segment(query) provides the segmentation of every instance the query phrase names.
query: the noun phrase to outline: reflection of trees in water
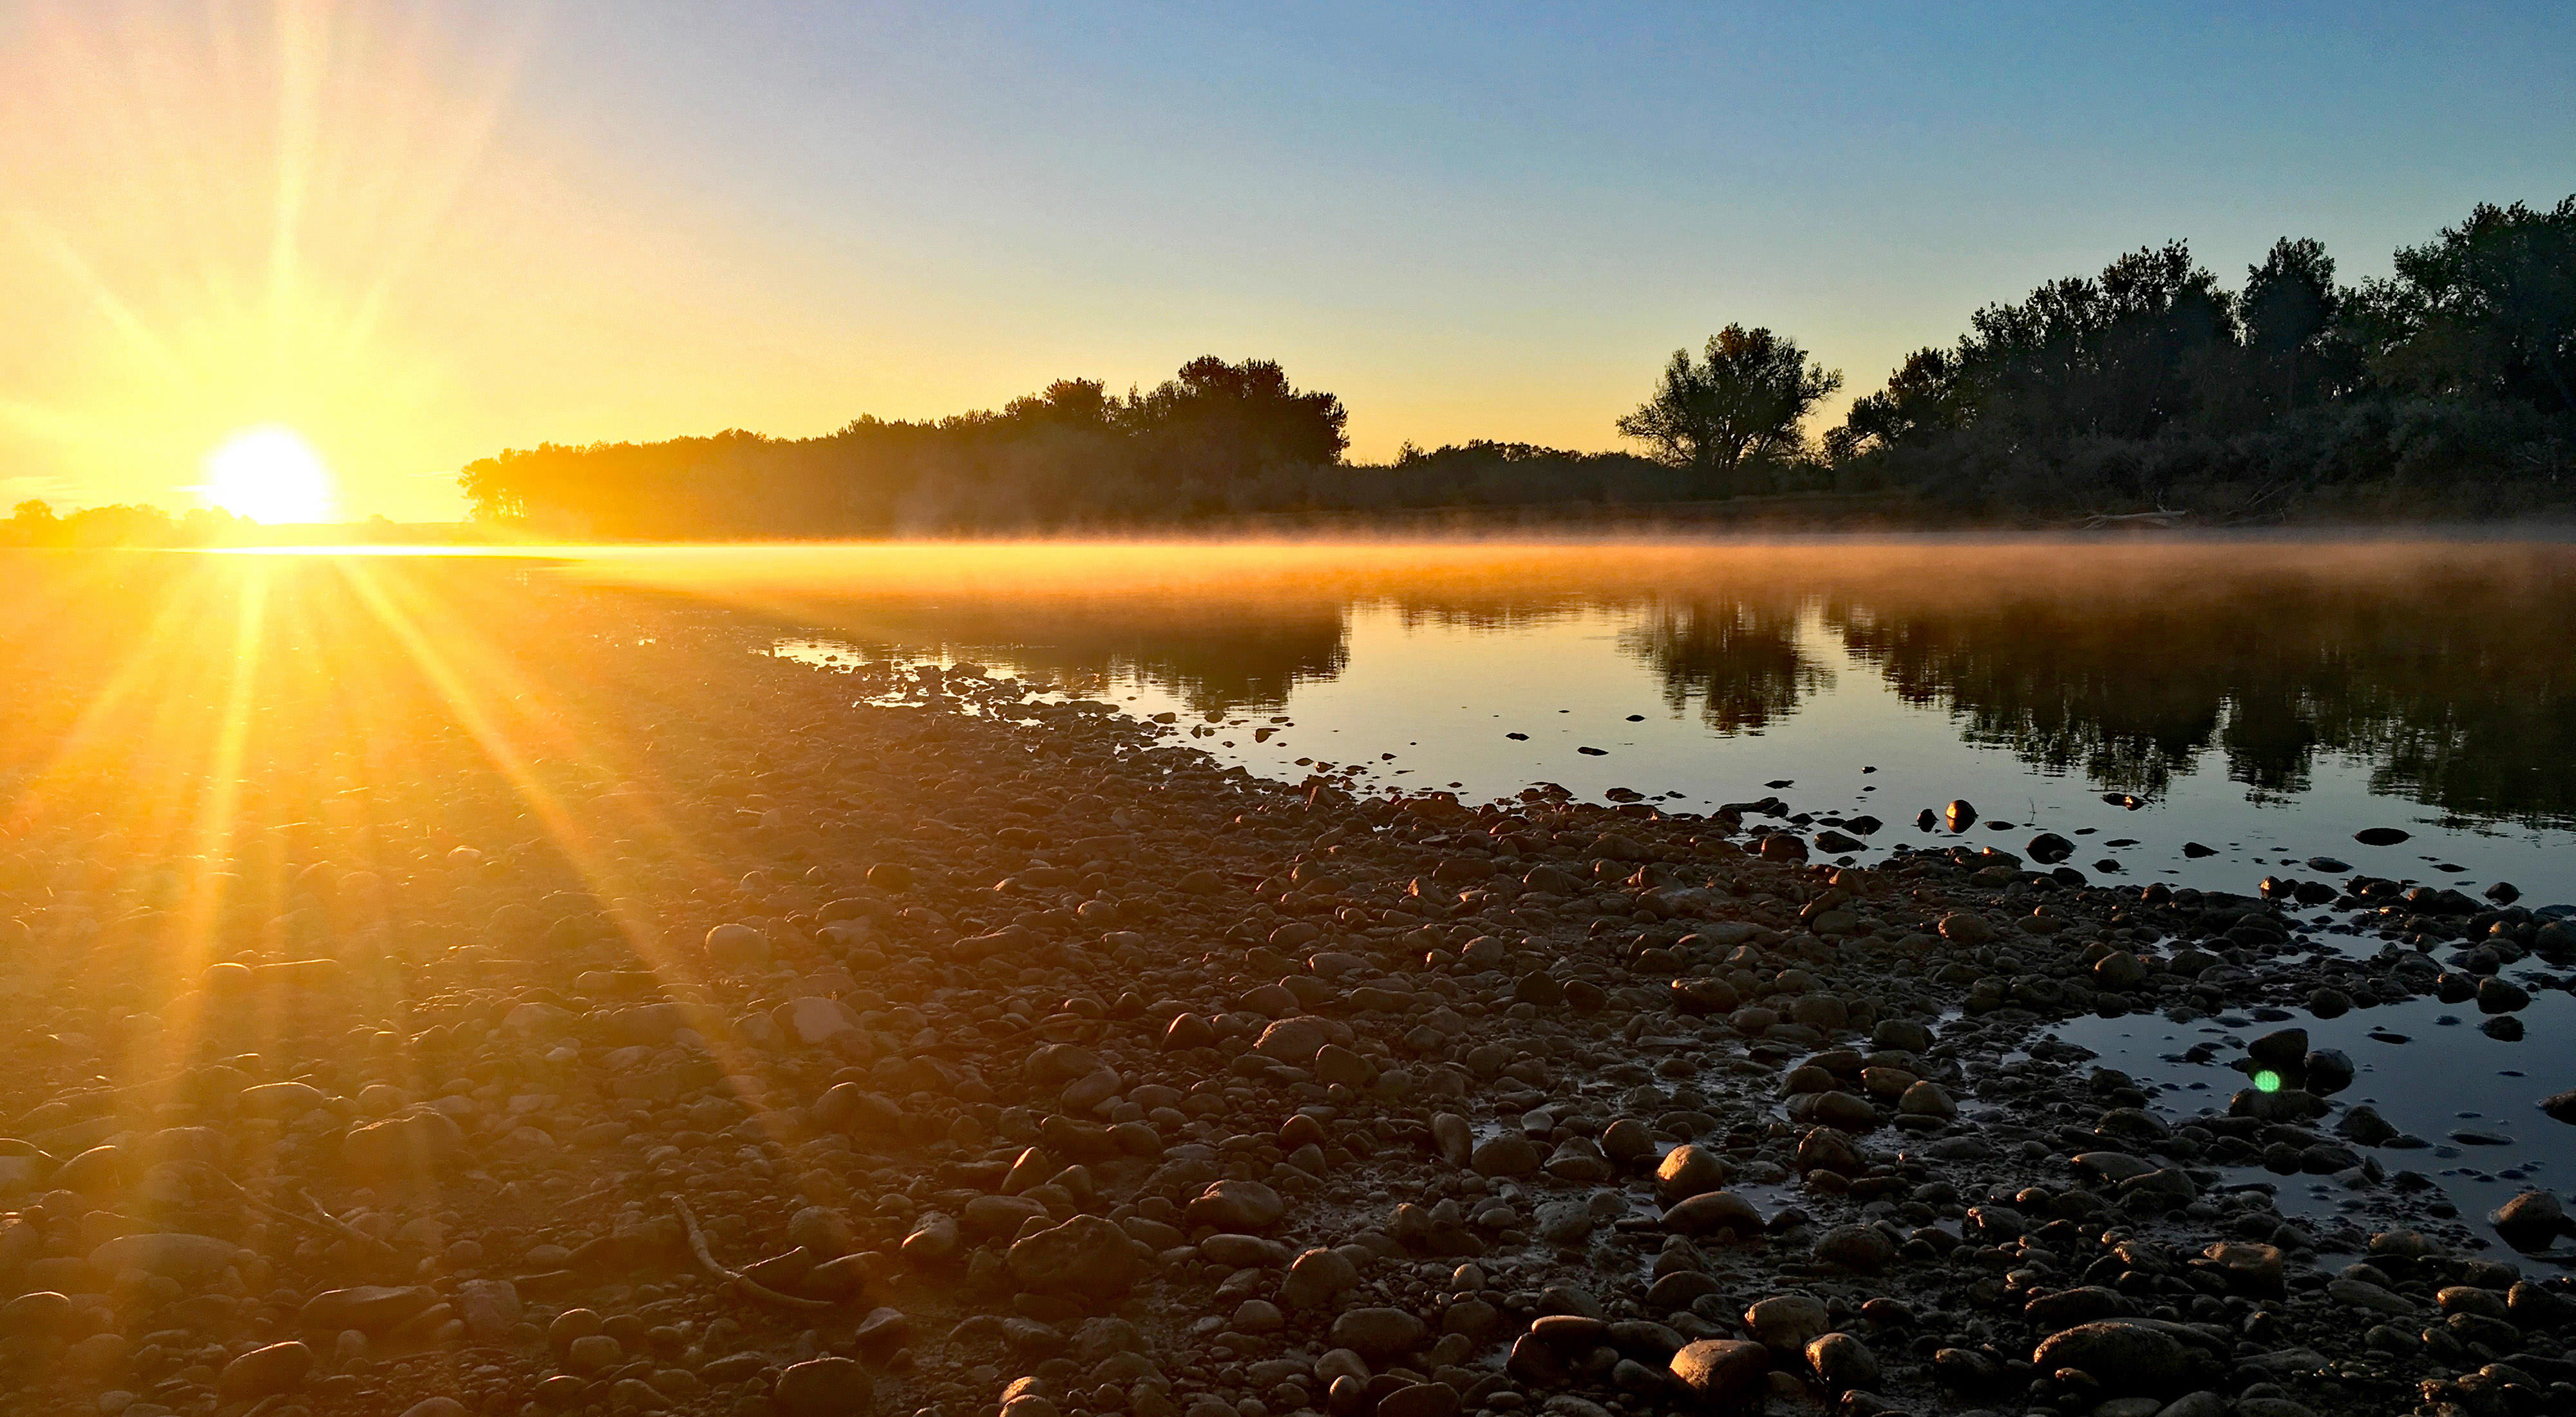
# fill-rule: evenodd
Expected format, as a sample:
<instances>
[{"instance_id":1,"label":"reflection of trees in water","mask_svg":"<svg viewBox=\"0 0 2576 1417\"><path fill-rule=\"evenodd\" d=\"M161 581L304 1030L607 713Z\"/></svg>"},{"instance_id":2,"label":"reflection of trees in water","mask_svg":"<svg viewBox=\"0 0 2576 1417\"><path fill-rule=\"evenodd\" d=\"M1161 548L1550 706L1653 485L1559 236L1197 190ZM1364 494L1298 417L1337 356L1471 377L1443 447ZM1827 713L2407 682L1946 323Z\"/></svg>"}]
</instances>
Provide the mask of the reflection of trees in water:
<instances>
[{"instance_id":1,"label":"reflection of trees in water","mask_svg":"<svg viewBox=\"0 0 2576 1417\"><path fill-rule=\"evenodd\" d=\"M1337 677L1348 661L1346 618L1338 604L1305 602L1263 606L1257 613L1223 614L1194 603L1114 600L1056 603L840 603L813 610L873 654L938 646L961 657L995 659L1028 674L1053 679L1129 679L1164 690L1201 713L1281 706L1299 682Z\"/></svg>"},{"instance_id":2,"label":"reflection of trees in water","mask_svg":"<svg viewBox=\"0 0 2576 1417\"><path fill-rule=\"evenodd\" d=\"M1337 615L1322 621L1307 619L1249 624L1229 628L1201 627L1134 639L1110 652L1112 665L1177 697L1201 713L1282 707L1297 683L1336 678L1347 664L1348 652L1344 621ZM1068 647L1060 643L1045 647L1050 657Z\"/></svg>"},{"instance_id":3,"label":"reflection of trees in water","mask_svg":"<svg viewBox=\"0 0 2576 1417\"><path fill-rule=\"evenodd\" d=\"M1934 607L1840 603L1827 608L1827 622L1909 702L1941 705L1959 717L1969 740L2006 748L2047 771L2079 770L2104 787L2152 796L2214 747L2231 778L2266 796L2289 796L2309 787L2318 753L2343 753L2370 765L2372 789L2473 818L2561 824L2576 812L2576 685L2565 648L2576 633L2576 576L2502 578L2432 574L2407 585L2254 574L2218 587L2146 589L2131 597L2019 598Z\"/></svg>"},{"instance_id":4,"label":"reflection of trees in water","mask_svg":"<svg viewBox=\"0 0 2576 1417\"><path fill-rule=\"evenodd\" d=\"M1801 605L1822 604L1823 624L1908 702L1945 708L1969 741L2004 748L2045 771L2079 773L2101 787L2153 796L2215 753L2230 778L2267 797L2306 790L2319 754L2343 754L2367 765L2373 789L2476 819L2563 823L2576 815L2576 557L2553 551L2419 559L2400 579L2378 565L2302 570L2181 548L2104 567L2085 560L1998 570L1974 586L1957 584L1949 567L1788 566L1670 598L1607 565L1595 593L1567 583L1462 585L1392 578L1350 587L1197 591L1157 597L1088 588L1069 594L892 595L811 608L803 623L838 625L867 643L949 647L1060 678L1135 677L1205 712L1282 706L1299 683L1334 678L1346 667L1352 607L1385 607L1402 625L1506 633L1597 615L1623 623L1618 645L1658 675L1666 702L1725 734L1764 728L1831 687L1833 669L1800 643Z\"/></svg>"},{"instance_id":5,"label":"reflection of trees in water","mask_svg":"<svg viewBox=\"0 0 2576 1417\"><path fill-rule=\"evenodd\" d=\"M1830 688L1832 672L1805 655L1799 643L1799 611L1795 600L1759 605L1732 597L1712 597L1656 606L1618 638L1623 650L1644 660L1659 675L1666 704L1678 714L1697 696L1702 720L1722 735L1759 729L1793 712L1804 695Z\"/></svg>"},{"instance_id":6,"label":"reflection of trees in water","mask_svg":"<svg viewBox=\"0 0 2576 1417\"><path fill-rule=\"evenodd\" d=\"M2009 749L2038 767L2060 773L2079 770L2101 786L2148 796L2164 791L2175 771L2188 771L2219 725L2226 686L2153 672L2133 630L2099 614L2071 615L2043 604L1982 605L1956 613L1829 603L1824 616L1851 652L1877 667L1898 696L1910 704L1943 706L1962 721L1962 734L1972 742Z\"/></svg>"}]
</instances>

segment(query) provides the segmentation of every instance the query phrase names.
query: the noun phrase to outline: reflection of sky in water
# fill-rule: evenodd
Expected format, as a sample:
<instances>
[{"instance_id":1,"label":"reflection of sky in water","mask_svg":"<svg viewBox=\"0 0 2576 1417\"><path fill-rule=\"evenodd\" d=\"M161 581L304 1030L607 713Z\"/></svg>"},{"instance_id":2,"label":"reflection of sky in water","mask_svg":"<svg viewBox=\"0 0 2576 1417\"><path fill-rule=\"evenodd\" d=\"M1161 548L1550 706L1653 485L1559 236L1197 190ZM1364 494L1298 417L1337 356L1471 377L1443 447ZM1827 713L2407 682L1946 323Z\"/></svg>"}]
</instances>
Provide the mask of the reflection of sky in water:
<instances>
[{"instance_id":1,"label":"reflection of sky in water","mask_svg":"<svg viewBox=\"0 0 2576 1417\"><path fill-rule=\"evenodd\" d=\"M1963 839L2017 851L2038 829L2059 832L2078 843L2074 864L2093 873L2103 858L2122 862L2120 877L2250 892L2266 873L2317 877L2304 861L2328 855L2374 873L2471 887L2511 879L2536 901L2576 900L2576 857L2568 831L2508 824L2439 826L2445 815L2373 790L2373 765L2352 753L2315 752L2300 790L2268 793L2230 779L2225 752L2211 745L2162 776L2159 793L2140 811L2109 804L2084 770L2038 763L1936 703L1909 702L1869 657L1853 651L1815 608L1777 626L1798 667L1795 699L1754 717L1740 700L1713 710L1706 685L1684 686L1644 654L1670 618L1638 607L1562 611L1478 624L1374 602L1348 610L1338 667L1296 679L1280 701L1228 711L1212 736L1181 739L1264 775L1296 780L1310 770L1297 759L1366 767L1365 782L1493 797L1545 780L1597 801L1608 788L1628 787L1683 812L1771 796L1768 781L1792 781L1777 793L1798 812L1881 818L1865 861L1893 843L1950 839L1914 828L1916 812L1965 796L1988 818ZM1099 671L1061 676L1136 713L1176 712L1182 731L1208 722L1187 687L1132 660L1113 659ZM870 658L979 659L1003 674L1046 662L1041 647L920 643L846 648ZM2351 834L2371 825L2404 825L2414 839L2395 847L2362 847ZM2205 860L2182 856L2188 840L2219 849ZM1262 742L1252 736L1277 716L1291 720ZM1765 652L1759 680L1790 660Z\"/></svg>"},{"instance_id":2,"label":"reflection of sky in water","mask_svg":"<svg viewBox=\"0 0 2576 1417\"><path fill-rule=\"evenodd\" d=\"M2569 1190L2576 1182L2576 1127L2556 1122L2538 1109L2538 1101L2576 1081L2563 1075L2569 1029L2576 1028L2576 999L2561 991L2535 992L2534 1004L2521 1014L2529 1033L2526 1042L2503 1043L2482 1034L2477 1006L2422 999L2357 1011L2327 1021L2300 1011L2289 1021L2229 1027L2209 1018L2179 1025L2153 1015L2076 1019L2054 1030L2055 1036L2097 1053L2093 1065L2124 1071L2144 1084L2165 1084L2150 1104L2169 1121L2225 1106L2247 1079L2228 1064L2244 1056L2241 1044L2279 1027L2305 1027L2313 1048L2340 1048L2356 1063L2355 1083L2330 1099L2336 1109L2311 1129L2327 1135L2349 1106L2368 1102L2397 1128L2432 1144L2424 1149L2354 1148L2394 1173L2408 1168L2431 1176L2475 1229L2504 1251L2483 1218L2522 1189ZM2258 1166L2222 1168L2228 1183L2273 1182L2284 1213L2326 1216L2356 1197L2326 1177L2274 1174ZM2510 1145L2461 1144L2450 1138L2463 1129L2510 1137ZM2201 1041L2221 1045L2207 1063L2186 1062L2180 1055ZM2559 1258L2576 1264L2576 1254L2562 1241ZM2403 1035L2404 1043L2381 1042L2373 1033ZM2365 1211L2352 1218L2366 1229L2376 1228Z\"/></svg>"},{"instance_id":3,"label":"reflection of sky in water","mask_svg":"<svg viewBox=\"0 0 2576 1417\"><path fill-rule=\"evenodd\" d=\"M706 596L751 611L779 629L908 656L972 658L1206 728L1189 740L1262 773L1299 778L1312 760L1368 768L1368 780L1494 796L1548 780L1588 797L1622 786L1684 809L1764 797L1770 781L1796 810L1878 816L1877 848L1917 836L1914 813L1964 795L1989 819L1969 839L2018 848L2038 825L2075 838L2079 868L2247 891L2265 874L2340 875L2302 863L2326 855L2373 873L2472 887L2508 878L2538 901L2576 899L2576 583L2576 548L2552 543L2380 543L2156 538L2069 542L1921 538L1883 540L1553 542L971 543L583 550L566 555L558 575ZM2373 849L2352 840L2361 826L2404 826L2412 842ZM2148 799L2136 813L2101 800L2106 790ZM2185 860L2186 840L2218 853Z\"/></svg>"}]
</instances>

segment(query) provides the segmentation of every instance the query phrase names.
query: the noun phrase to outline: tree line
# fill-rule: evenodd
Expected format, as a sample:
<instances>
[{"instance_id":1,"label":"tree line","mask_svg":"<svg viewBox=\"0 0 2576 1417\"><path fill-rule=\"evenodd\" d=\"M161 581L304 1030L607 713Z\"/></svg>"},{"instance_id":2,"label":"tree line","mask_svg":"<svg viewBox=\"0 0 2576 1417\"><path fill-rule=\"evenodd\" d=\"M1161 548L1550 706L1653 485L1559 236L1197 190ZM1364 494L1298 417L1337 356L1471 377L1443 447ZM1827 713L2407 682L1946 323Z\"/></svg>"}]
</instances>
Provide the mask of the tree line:
<instances>
[{"instance_id":1,"label":"tree line","mask_svg":"<svg viewBox=\"0 0 2576 1417\"><path fill-rule=\"evenodd\" d=\"M2512 512L2564 503L2576 445L2576 195L2546 210L2483 205L2424 244L2397 251L2391 276L2345 285L2320 242L2284 238L2230 291L2177 240L1976 311L1957 341L1917 351L1820 435L1808 430L1844 379L1774 330L1730 325L1697 352L1675 351L1641 405L1614 425L1643 452L1588 453L1483 439L1366 464L1345 461L1347 412L1334 394L1297 388L1275 361L1196 358L1155 389L1113 395L1096 379L1066 379L996 410L914 422L863 417L821 438L783 439L740 430L652 443L545 444L472 462L460 479L477 515L551 534L606 537L815 536L1164 523L1225 515L1491 506L1629 506L1774 493L1878 494L1900 516L1983 519L2181 509L2232 518L2302 510Z\"/></svg>"},{"instance_id":2,"label":"tree line","mask_svg":"<svg viewBox=\"0 0 2576 1417\"><path fill-rule=\"evenodd\" d=\"M58 514L49 502L30 498L15 505L9 518L0 521L0 547L72 548L126 546L199 546L217 543L240 533L249 523L221 509L197 508L175 515L150 504L108 504Z\"/></svg>"},{"instance_id":3,"label":"tree line","mask_svg":"<svg viewBox=\"0 0 2576 1417\"><path fill-rule=\"evenodd\" d=\"M2282 238L2231 292L2179 242L2126 254L2093 276L2050 281L2018 302L1982 308L1955 344L1918 350L1819 441L1816 471L1841 488L1900 488L1932 502L1973 507L2052 506L2126 511L2168 504L2242 513L2314 503L2355 508L2369 500L2499 513L2564 503L2576 461L2576 195L2547 210L2483 205L2424 244L2397 250L2391 276L2346 286L2320 242Z\"/></svg>"}]
</instances>

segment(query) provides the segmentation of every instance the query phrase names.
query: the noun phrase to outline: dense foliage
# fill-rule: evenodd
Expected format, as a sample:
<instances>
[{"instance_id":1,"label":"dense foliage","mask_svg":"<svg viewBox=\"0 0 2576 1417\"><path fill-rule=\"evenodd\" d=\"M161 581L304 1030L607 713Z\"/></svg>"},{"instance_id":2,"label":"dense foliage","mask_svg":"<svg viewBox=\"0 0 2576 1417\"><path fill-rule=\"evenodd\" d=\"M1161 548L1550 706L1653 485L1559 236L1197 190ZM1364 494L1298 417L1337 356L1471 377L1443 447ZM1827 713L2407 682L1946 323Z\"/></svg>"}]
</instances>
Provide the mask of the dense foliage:
<instances>
[{"instance_id":1,"label":"dense foliage","mask_svg":"<svg viewBox=\"0 0 2576 1417\"><path fill-rule=\"evenodd\" d=\"M2168 504L2223 514L2370 497L2474 511L2507 511L2565 502L2576 449L2576 196L2547 211L2485 205L2429 243L2397 252L2391 278L2340 286L2333 261L2316 241L2283 239L2231 294L2178 243L2125 255L2096 277L2055 280L2018 303L1981 309L1955 346L1916 351L1823 440L1833 479L1842 487L1898 487L1951 506L2134 509Z\"/></svg>"},{"instance_id":2,"label":"dense foliage","mask_svg":"<svg viewBox=\"0 0 2576 1417\"><path fill-rule=\"evenodd\" d=\"M1156 389L1114 397L1094 380L1062 380L1002 408L916 423L863 417L822 438L782 439L739 430L649 444L542 445L475 461L460 480L478 515L521 520L550 533L626 537L861 534L892 530L1053 524L1078 520L1153 520L1306 501L1306 487L1341 465L1347 414L1333 394L1297 390L1275 362L1194 359Z\"/></svg>"},{"instance_id":3,"label":"dense foliage","mask_svg":"<svg viewBox=\"0 0 2576 1417\"><path fill-rule=\"evenodd\" d=\"M2424 245L2397 252L2392 276L2346 287L2319 242L2284 239L2230 291L2178 241L2124 255L2093 277L2068 277L1975 313L1955 344L1917 351L1816 442L1802 428L1842 380L1774 331L1728 325L1696 356L1676 350L1644 404L1616 422L1651 455L1581 453L1480 440L1371 465L1344 463L1346 413L1333 394L1296 389L1276 363L1199 358L1154 390L1111 396L1097 380L1064 380L1000 409L917 423L862 418L823 438L782 439L741 431L648 444L543 445L473 462L460 479L478 514L553 534L652 538L1139 525L1227 514L1479 506L1625 506L1781 492L1882 493L1881 513L1934 519L2054 517L2178 508L2221 519L2300 512L2512 512L2564 504L2576 487L2576 196L2550 209L2483 206Z\"/></svg>"},{"instance_id":4,"label":"dense foliage","mask_svg":"<svg viewBox=\"0 0 2576 1417\"><path fill-rule=\"evenodd\" d=\"M1842 386L1842 373L1821 369L1795 342L1766 328L1749 330L1732 323L1707 342L1702 358L1695 362L1685 349L1673 352L1653 397L1614 425L1622 435L1644 442L1664 461L1693 470L1711 493L1748 491L1748 483L1737 475L1748 463L1797 455L1802 449L1802 425L1820 403Z\"/></svg>"}]
</instances>

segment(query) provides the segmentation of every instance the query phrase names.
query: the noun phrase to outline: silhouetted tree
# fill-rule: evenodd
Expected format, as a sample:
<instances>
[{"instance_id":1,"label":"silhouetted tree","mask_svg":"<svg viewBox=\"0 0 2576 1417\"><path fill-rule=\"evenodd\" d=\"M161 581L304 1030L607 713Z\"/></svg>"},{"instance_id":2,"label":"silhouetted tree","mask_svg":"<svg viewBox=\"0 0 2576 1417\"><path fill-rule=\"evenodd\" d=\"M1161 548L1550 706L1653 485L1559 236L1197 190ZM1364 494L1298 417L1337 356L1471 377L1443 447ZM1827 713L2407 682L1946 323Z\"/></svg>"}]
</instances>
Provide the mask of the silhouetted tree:
<instances>
[{"instance_id":1,"label":"silhouetted tree","mask_svg":"<svg viewBox=\"0 0 2576 1417\"><path fill-rule=\"evenodd\" d=\"M2177 242L2124 255L2097 275L2048 282L2017 303L1980 309L1955 347L1917 351L1823 440L1841 484L1900 488L1936 503L2019 512L2198 504L2223 512L2257 516L2324 492L2355 503L2390 492L2476 514L2550 506L2576 472L2576 196L2547 211L2485 205L2426 245L2398 251L2394 276L2352 290L2336 284L2334 262L2315 240L2280 240L2231 296Z\"/></svg>"},{"instance_id":2,"label":"silhouetted tree","mask_svg":"<svg viewBox=\"0 0 2576 1417\"><path fill-rule=\"evenodd\" d=\"M2482 203L2461 226L2443 229L2435 241L2396 253L2396 277L2372 292L2383 311L2382 334L2396 336L2380 353L2378 367L2403 385L2426 392L2482 395L2516 401L2555 414L2576 413L2576 195L2549 211L2536 213L2519 202L2505 209Z\"/></svg>"},{"instance_id":3,"label":"silhouetted tree","mask_svg":"<svg viewBox=\"0 0 2576 1417\"><path fill-rule=\"evenodd\" d=\"M1701 358L1695 361L1686 350L1674 350L1653 397L1615 423L1620 434L1645 442L1663 460L1720 478L1752 455L1793 453L1801 447L1801 424L1817 405L1841 386L1842 374L1818 366L1795 342L1768 329L1731 324L1707 342Z\"/></svg>"},{"instance_id":4,"label":"silhouetted tree","mask_svg":"<svg viewBox=\"0 0 2576 1417\"><path fill-rule=\"evenodd\" d=\"M2310 405L2345 387L2359 372L2355 348L2342 337L2344 294L2335 282L2335 263L2317 240L2284 238L2276 242L2262 264L2248 267L2247 281L2239 302L2246 352L2262 396L2279 412Z\"/></svg>"}]
</instances>

